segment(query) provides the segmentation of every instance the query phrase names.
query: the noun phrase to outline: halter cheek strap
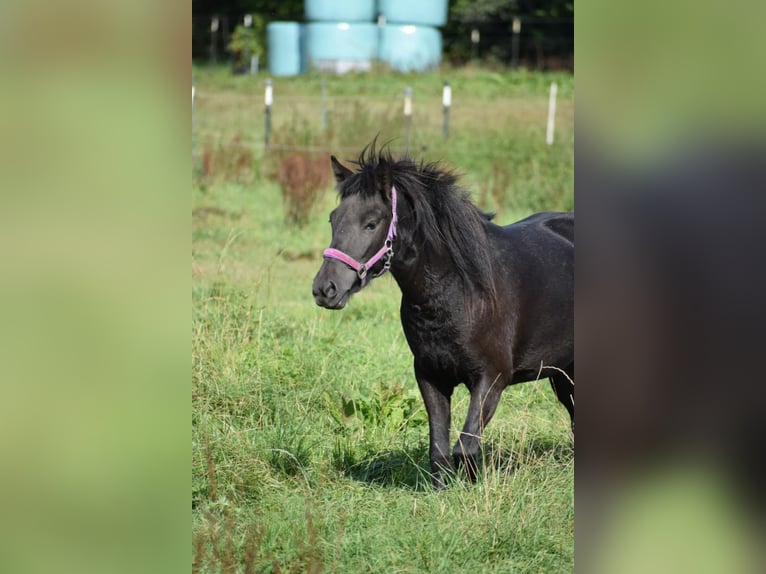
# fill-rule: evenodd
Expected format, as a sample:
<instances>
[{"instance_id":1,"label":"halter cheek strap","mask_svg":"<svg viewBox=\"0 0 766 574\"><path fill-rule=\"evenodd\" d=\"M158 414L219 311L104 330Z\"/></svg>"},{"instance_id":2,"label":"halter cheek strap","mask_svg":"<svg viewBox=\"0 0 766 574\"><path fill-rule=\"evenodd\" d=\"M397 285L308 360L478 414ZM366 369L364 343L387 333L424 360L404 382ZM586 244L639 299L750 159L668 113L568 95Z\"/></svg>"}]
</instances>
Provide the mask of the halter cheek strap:
<instances>
[{"instance_id":1,"label":"halter cheek strap","mask_svg":"<svg viewBox=\"0 0 766 574\"><path fill-rule=\"evenodd\" d=\"M327 248L322 255L326 258L339 260L356 271L361 281L361 286L364 287L367 281L367 273L379 260L384 259L384 264L382 269L372 277L378 277L385 273L391 266L391 261L394 255L392 247L396 234L397 220L397 196L395 187L392 186L391 195L392 216L386 239L383 246L368 260L363 263L357 261L352 257L342 251L332 248Z\"/></svg>"}]
</instances>

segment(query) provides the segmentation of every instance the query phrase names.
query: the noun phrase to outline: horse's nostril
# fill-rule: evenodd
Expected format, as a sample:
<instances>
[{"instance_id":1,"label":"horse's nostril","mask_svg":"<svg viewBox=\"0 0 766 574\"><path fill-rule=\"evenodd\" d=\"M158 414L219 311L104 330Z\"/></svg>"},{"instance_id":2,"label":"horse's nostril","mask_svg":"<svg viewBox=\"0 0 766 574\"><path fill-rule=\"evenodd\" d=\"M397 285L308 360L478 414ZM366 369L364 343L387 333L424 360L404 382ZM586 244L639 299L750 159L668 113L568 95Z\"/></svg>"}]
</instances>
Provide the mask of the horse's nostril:
<instances>
[{"instance_id":1,"label":"horse's nostril","mask_svg":"<svg viewBox=\"0 0 766 574\"><path fill-rule=\"evenodd\" d=\"M337 291L337 287L335 283L332 281L330 281L324 291L324 295L329 298L331 298L335 295Z\"/></svg>"}]
</instances>

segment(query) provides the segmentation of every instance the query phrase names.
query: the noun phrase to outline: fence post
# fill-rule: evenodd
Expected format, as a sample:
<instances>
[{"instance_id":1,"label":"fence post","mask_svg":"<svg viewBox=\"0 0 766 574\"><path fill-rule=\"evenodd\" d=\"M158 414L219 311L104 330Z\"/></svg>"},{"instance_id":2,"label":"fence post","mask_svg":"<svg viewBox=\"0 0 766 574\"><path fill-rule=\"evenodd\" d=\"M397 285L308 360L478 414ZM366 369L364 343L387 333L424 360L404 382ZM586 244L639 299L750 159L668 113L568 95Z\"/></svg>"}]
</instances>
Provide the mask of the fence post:
<instances>
[{"instance_id":1,"label":"fence post","mask_svg":"<svg viewBox=\"0 0 766 574\"><path fill-rule=\"evenodd\" d=\"M192 167L194 167L194 145L195 141L194 134L194 118L195 96L195 87L192 82L191 107L191 147L192 163Z\"/></svg>"},{"instance_id":2,"label":"fence post","mask_svg":"<svg viewBox=\"0 0 766 574\"><path fill-rule=\"evenodd\" d=\"M249 49L245 49L242 53L241 69L241 73L246 74L248 73L253 74L253 68L252 55ZM246 28L252 28L253 22L253 18L252 14L245 14L243 19L243 23Z\"/></svg>"},{"instance_id":3,"label":"fence post","mask_svg":"<svg viewBox=\"0 0 766 574\"><path fill-rule=\"evenodd\" d=\"M449 137L449 115L451 104L451 88L449 82L445 80L443 90L443 135L445 139Z\"/></svg>"},{"instance_id":4,"label":"fence post","mask_svg":"<svg viewBox=\"0 0 766 574\"><path fill-rule=\"evenodd\" d=\"M514 17L512 24L512 61L511 63L512 69L518 69L519 48L521 25L521 21L518 17Z\"/></svg>"},{"instance_id":5,"label":"fence post","mask_svg":"<svg viewBox=\"0 0 766 574\"><path fill-rule=\"evenodd\" d=\"M406 134L406 149L409 150L410 138L412 119L412 88L408 86L405 90L404 105L405 126Z\"/></svg>"},{"instance_id":6,"label":"fence post","mask_svg":"<svg viewBox=\"0 0 766 574\"><path fill-rule=\"evenodd\" d=\"M326 80L323 74L321 81L321 127L323 132L327 130L327 114L326 91Z\"/></svg>"},{"instance_id":7,"label":"fence post","mask_svg":"<svg viewBox=\"0 0 766 574\"><path fill-rule=\"evenodd\" d=\"M209 51L210 63L216 63L217 59L217 38L219 27L220 22L218 16L213 16L211 20L210 26L211 38Z\"/></svg>"},{"instance_id":8,"label":"fence post","mask_svg":"<svg viewBox=\"0 0 766 574\"><path fill-rule=\"evenodd\" d=\"M548 115L547 125L546 140L546 145L552 145L554 137L554 121L556 105L557 85L554 81L551 85L550 91Z\"/></svg>"},{"instance_id":9,"label":"fence post","mask_svg":"<svg viewBox=\"0 0 766 574\"><path fill-rule=\"evenodd\" d=\"M471 60L475 61L478 57L478 48L480 40L480 33L477 28L472 29L470 37L471 41Z\"/></svg>"},{"instance_id":10,"label":"fence post","mask_svg":"<svg viewBox=\"0 0 766 574\"><path fill-rule=\"evenodd\" d=\"M272 79L267 79L265 89L265 149L268 150L270 137L271 125L271 108L273 101Z\"/></svg>"}]
</instances>

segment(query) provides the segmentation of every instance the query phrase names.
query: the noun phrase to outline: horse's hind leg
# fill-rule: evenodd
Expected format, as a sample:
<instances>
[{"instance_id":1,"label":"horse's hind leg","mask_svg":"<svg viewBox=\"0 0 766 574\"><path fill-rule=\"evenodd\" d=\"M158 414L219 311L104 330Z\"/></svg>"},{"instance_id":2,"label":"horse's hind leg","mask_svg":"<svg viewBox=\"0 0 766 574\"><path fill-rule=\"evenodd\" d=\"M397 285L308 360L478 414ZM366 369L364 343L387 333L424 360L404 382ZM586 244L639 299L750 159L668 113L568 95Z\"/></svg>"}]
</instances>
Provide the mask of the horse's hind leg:
<instances>
[{"instance_id":1,"label":"horse's hind leg","mask_svg":"<svg viewBox=\"0 0 766 574\"><path fill-rule=\"evenodd\" d=\"M494 414L505 385L502 378L499 374L493 377L485 375L475 384L470 387L471 396L466 420L453 451L453 455L456 466L463 466L470 481L475 482L478 469L478 457L481 435Z\"/></svg>"},{"instance_id":2,"label":"horse's hind leg","mask_svg":"<svg viewBox=\"0 0 766 574\"><path fill-rule=\"evenodd\" d=\"M557 371L551 375L549 379L552 387L558 399L565 407L569 413L571 420L572 431L574 431L574 363L571 363L563 372Z\"/></svg>"}]
</instances>

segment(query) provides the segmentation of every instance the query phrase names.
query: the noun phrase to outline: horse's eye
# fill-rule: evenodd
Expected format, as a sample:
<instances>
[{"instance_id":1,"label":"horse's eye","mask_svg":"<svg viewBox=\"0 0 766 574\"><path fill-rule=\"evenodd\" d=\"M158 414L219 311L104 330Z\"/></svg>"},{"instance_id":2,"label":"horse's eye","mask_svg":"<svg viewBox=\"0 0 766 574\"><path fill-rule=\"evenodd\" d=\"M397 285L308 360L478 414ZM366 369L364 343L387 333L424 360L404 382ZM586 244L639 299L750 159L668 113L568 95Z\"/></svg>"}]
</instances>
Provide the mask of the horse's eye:
<instances>
[{"instance_id":1,"label":"horse's eye","mask_svg":"<svg viewBox=\"0 0 766 574\"><path fill-rule=\"evenodd\" d=\"M378 222L376 221L369 221L364 227L365 230L374 230L377 226Z\"/></svg>"}]
</instances>

